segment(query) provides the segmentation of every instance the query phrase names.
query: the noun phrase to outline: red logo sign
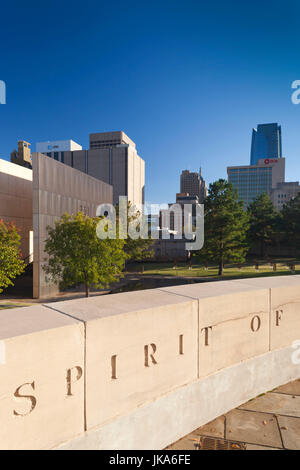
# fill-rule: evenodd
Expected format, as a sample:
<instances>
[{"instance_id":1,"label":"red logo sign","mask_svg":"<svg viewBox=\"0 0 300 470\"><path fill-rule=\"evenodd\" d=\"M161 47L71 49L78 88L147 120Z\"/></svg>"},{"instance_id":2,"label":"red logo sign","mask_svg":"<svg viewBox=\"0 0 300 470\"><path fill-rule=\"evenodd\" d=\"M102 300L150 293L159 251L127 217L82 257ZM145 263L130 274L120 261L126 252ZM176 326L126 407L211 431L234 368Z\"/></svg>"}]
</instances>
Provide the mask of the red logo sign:
<instances>
[{"instance_id":1,"label":"red logo sign","mask_svg":"<svg viewBox=\"0 0 300 470\"><path fill-rule=\"evenodd\" d=\"M264 163L267 165L271 163L276 163L279 161L276 159L266 159L265 158Z\"/></svg>"}]
</instances>

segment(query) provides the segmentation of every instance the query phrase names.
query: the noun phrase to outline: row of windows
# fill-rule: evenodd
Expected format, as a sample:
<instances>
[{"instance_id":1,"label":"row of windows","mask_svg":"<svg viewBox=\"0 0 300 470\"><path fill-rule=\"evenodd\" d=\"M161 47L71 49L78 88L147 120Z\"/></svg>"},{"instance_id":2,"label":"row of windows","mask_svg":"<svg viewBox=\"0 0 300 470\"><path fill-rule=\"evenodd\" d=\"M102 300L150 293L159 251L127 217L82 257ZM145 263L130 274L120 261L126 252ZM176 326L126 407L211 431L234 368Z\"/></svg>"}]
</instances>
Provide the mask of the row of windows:
<instances>
[{"instance_id":1,"label":"row of windows","mask_svg":"<svg viewBox=\"0 0 300 470\"><path fill-rule=\"evenodd\" d=\"M59 161L63 163L64 163L64 152L48 152L46 155L51 158L53 158L57 161ZM60 153L60 157L59 159L59 155Z\"/></svg>"},{"instance_id":2,"label":"row of windows","mask_svg":"<svg viewBox=\"0 0 300 470\"><path fill-rule=\"evenodd\" d=\"M265 173L263 174L259 174L248 176L250 175L229 175L229 180L235 180L235 181L239 180L243 180L254 181L260 178L267 179L271 179L273 175Z\"/></svg>"},{"instance_id":3,"label":"row of windows","mask_svg":"<svg viewBox=\"0 0 300 470\"><path fill-rule=\"evenodd\" d=\"M91 140L91 145L98 144L118 144L120 143L120 139L115 139L113 140L108 140L94 141L96 140L92 141Z\"/></svg>"},{"instance_id":4,"label":"row of windows","mask_svg":"<svg viewBox=\"0 0 300 470\"><path fill-rule=\"evenodd\" d=\"M272 167L266 167L268 168L263 167L261 168L255 168L237 169L230 169L228 173L229 175L233 173L237 174L238 173L243 173L241 174L247 173L251 174L251 177L254 172L261 173L271 173L272 171Z\"/></svg>"}]
</instances>

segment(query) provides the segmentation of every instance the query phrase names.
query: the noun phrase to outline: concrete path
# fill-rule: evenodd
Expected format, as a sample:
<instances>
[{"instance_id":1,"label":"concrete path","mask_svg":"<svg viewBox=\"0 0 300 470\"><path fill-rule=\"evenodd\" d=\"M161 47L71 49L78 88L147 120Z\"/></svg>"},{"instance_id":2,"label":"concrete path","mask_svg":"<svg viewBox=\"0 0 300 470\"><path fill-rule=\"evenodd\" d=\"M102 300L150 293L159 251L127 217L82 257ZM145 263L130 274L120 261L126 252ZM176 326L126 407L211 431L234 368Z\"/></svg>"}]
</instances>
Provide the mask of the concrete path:
<instances>
[{"instance_id":1,"label":"concrete path","mask_svg":"<svg viewBox=\"0 0 300 470\"><path fill-rule=\"evenodd\" d=\"M167 448L167 450L196 450L229 448L238 451L241 447L247 450L278 450L282 449L295 450L300 450L300 378L298 380L278 388L247 403L206 425L199 428Z\"/></svg>"}]
</instances>

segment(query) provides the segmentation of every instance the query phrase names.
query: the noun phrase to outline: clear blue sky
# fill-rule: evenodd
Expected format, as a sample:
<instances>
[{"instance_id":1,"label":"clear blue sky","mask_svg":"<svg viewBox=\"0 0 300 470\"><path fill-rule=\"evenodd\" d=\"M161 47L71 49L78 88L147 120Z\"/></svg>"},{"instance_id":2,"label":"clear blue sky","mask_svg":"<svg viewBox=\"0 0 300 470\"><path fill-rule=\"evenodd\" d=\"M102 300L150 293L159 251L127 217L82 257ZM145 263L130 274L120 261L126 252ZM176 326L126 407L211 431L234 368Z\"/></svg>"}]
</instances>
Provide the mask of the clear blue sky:
<instances>
[{"instance_id":1,"label":"clear blue sky","mask_svg":"<svg viewBox=\"0 0 300 470\"><path fill-rule=\"evenodd\" d=\"M57 1L45 2L28 0L1 3L1 28L0 79L7 83L7 105L0 105L0 157L7 158L19 138L34 144L38 141L72 138L87 149L89 132L123 130L136 142L139 153L146 161L146 200L157 203L173 201L179 189L179 176L182 169L197 170L201 164L207 182L226 176L226 165L249 164L251 129L259 123L277 122L282 125L283 153L287 158L287 180L300 180L300 107L291 103L291 82L300 78L300 5L298 1L228 1L216 2L166 0L138 1Z\"/></svg>"}]
</instances>

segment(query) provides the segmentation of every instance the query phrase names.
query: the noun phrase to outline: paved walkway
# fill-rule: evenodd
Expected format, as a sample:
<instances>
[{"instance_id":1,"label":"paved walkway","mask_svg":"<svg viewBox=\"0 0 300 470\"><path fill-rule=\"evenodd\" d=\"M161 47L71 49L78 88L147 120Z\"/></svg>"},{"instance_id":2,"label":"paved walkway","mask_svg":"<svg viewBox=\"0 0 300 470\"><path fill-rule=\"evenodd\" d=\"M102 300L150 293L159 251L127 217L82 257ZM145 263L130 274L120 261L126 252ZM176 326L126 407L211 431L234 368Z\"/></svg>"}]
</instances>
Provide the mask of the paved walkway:
<instances>
[{"instance_id":1,"label":"paved walkway","mask_svg":"<svg viewBox=\"0 0 300 470\"><path fill-rule=\"evenodd\" d=\"M200 450L204 448L223 448L227 446L235 451L242 447L248 450L278 450L283 449L300 450L300 378L298 380L278 388L273 391L258 397L220 417L212 422L197 429L167 448L169 450Z\"/></svg>"}]
</instances>

